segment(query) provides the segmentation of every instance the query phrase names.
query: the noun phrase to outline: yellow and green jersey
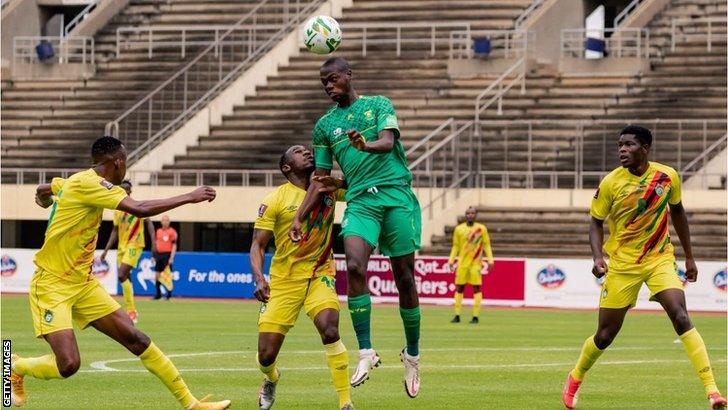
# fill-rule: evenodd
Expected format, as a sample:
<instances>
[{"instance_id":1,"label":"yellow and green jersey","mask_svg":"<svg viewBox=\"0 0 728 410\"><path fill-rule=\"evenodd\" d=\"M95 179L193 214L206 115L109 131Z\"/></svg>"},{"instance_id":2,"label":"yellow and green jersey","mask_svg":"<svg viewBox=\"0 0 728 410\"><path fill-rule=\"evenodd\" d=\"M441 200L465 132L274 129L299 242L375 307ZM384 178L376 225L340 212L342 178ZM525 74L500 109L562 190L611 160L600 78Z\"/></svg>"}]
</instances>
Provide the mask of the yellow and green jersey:
<instances>
[{"instance_id":1,"label":"yellow and green jersey","mask_svg":"<svg viewBox=\"0 0 728 410\"><path fill-rule=\"evenodd\" d=\"M137 248L145 248L144 226L145 220L143 219L119 210L115 210L113 219L113 223L118 229L118 249Z\"/></svg>"},{"instance_id":2,"label":"yellow and green jersey","mask_svg":"<svg viewBox=\"0 0 728 410\"><path fill-rule=\"evenodd\" d=\"M343 201L345 192L341 190L323 195L320 201L302 222L302 239L295 243L289 238L288 233L294 217L307 192L289 182L267 195L260 206L254 228L272 231L274 235L276 250L271 263L270 272L271 280L285 278L296 279L335 275L335 268L332 249L332 231L334 222L335 201Z\"/></svg>"},{"instance_id":3,"label":"yellow and green jersey","mask_svg":"<svg viewBox=\"0 0 728 410\"><path fill-rule=\"evenodd\" d=\"M453 235L453 243L448 263L453 264L458 257L460 267L467 266L480 265L483 252L484 250L489 264L493 264L493 257L489 235L486 226L478 222L469 225L466 221L456 226Z\"/></svg>"},{"instance_id":4,"label":"yellow and green jersey","mask_svg":"<svg viewBox=\"0 0 728 410\"><path fill-rule=\"evenodd\" d=\"M35 256L34 262L39 268L73 282L85 282L91 272L98 234L104 208L115 209L127 195L123 189L110 183L96 173L92 168L75 174L67 179L54 178L51 183L52 192L56 197L49 218L43 246Z\"/></svg>"},{"instance_id":5,"label":"yellow and green jersey","mask_svg":"<svg viewBox=\"0 0 728 410\"><path fill-rule=\"evenodd\" d=\"M638 264L649 259L661 256L674 256L668 229L669 210L668 204L676 205L681 202L681 187L678 173L672 168L656 162L650 162L647 171L641 176L632 175L628 169L621 167L614 170L602 180L592 202L590 214L595 218L601 220L607 219L610 235L603 248L610 258L618 261Z\"/></svg>"},{"instance_id":6,"label":"yellow and green jersey","mask_svg":"<svg viewBox=\"0 0 728 410\"><path fill-rule=\"evenodd\" d=\"M313 132L313 144L317 168L328 169L333 168L333 157L336 159L343 172L348 185L346 196L348 201L370 188L381 186L396 186L409 185L412 178L408 168L404 150L399 140L399 131L397 117L390 100L383 96L360 96L350 107L340 108L337 104L318 120ZM383 154L368 153L357 150L350 142L346 133L349 129L355 129L368 141L378 140L378 132L389 129L395 133L394 149L390 152Z\"/></svg>"}]
</instances>

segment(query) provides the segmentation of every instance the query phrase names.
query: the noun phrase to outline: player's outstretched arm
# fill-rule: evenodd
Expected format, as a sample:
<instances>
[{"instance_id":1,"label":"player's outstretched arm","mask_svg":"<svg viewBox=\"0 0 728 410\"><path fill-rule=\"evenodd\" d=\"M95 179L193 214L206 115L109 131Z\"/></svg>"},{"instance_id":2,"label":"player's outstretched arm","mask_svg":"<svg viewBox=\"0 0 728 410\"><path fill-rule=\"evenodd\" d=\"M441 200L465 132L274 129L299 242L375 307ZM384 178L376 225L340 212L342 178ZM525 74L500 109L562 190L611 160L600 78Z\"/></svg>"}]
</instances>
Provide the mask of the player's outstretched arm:
<instances>
[{"instance_id":1,"label":"player's outstretched arm","mask_svg":"<svg viewBox=\"0 0 728 410\"><path fill-rule=\"evenodd\" d=\"M255 287L254 295L256 299L266 304L270 295L270 290L269 285L264 276L263 271L264 258L265 250L273 235L273 232L265 229L254 229L252 242L250 250L250 259L251 269L255 279L256 289Z\"/></svg>"},{"instance_id":2,"label":"player's outstretched arm","mask_svg":"<svg viewBox=\"0 0 728 410\"><path fill-rule=\"evenodd\" d=\"M124 211L138 217L144 218L160 214L186 204L197 203L205 201L210 202L215 199L216 193L214 189L205 185L185 194L168 198L155 200L137 201L128 196L121 201L117 207L117 209Z\"/></svg>"},{"instance_id":3,"label":"player's outstretched arm","mask_svg":"<svg viewBox=\"0 0 728 410\"><path fill-rule=\"evenodd\" d=\"M686 277L689 282L696 282L698 273L697 268L692 251L691 241L687 217L683 206L681 202L674 205L670 204L670 213L673 224L674 227L684 251L686 259Z\"/></svg>"},{"instance_id":4,"label":"player's outstretched arm","mask_svg":"<svg viewBox=\"0 0 728 410\"><path fill-rule=\"evenodd\" d=\"M53 194L51 184L42 184L37 187L36 191L35 202L40 206L44 208L50 207L53 203L53 197L52 199Z\"/></svg>"},{"instance_id":5,"label":"player's outstretched arm","mask_svg":"<svg viewBox=\"0 0 728 410\"><path fill-rule=\"evenodd\" d=\"M320 190L324 187L321 183L316 181L314 177L321 176L329 176L332 170L317 168L314 172L312 179L302 203L299 207L289 230L289 236L293 242L298 242L301 238L301 220L310 213L316 203L320 198L321 193Z\"/></svg>"},{"instance_id":6,"label":"player's outstretched arm","mask_svg":"<svg viewBox=\"0 0 728 410\"><path fill-rule=\"evenodd\" d=\"M604 229L603 225L604 221L596 218L592 216L590 222L589 237L594 263L592 273L598 278L604 276L607 272L608 267L604 259L603 251Z\"/></svg>"},{"instance_id":7,"label":"player's outstretched arm","mask_svg":"<svg viewBox=\"0 0 728 410\"><path fill-rule=\"evenodd\" d=\"M365 141L362 135L357 130L351 130L347 131L347 135L353 146L357 149L364 152L379 154L390 153L393 149L394 145L395 135L393 131L389 129L384 129L378 133L378 139L375 141Z\"/></svg>"}]
</instances>

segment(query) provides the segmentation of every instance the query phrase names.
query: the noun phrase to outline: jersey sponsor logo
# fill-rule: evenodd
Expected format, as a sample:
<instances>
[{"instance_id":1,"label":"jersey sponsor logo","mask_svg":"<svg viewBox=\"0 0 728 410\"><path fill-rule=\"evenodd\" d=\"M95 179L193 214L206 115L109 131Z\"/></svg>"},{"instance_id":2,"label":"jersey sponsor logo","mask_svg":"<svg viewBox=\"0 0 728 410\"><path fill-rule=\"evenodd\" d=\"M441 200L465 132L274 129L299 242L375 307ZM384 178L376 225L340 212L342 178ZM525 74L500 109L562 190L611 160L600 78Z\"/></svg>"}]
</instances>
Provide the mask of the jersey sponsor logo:
<instances>
[{"instance_id":1,"label":"jersey sponsor logo","mask_svg":"<svg viewBox=\"0 0 728 410\"><path fill-rule=\"evenodd\" d=\"M561 287L564 283L566 279L566 274L559 268L552 264L549 264L538 272L537 277L537 282L543 287L549 289L555 289Z\"/></svg>"},{"instance_id":2,"label":"jersey sponsor logo","mask_svg":"<svg viewBox=\"0 0 728 410\"><path fill-rule=\"evenodd\" d=\"M298 206L297 205L290 205L283 210L286 212L296 212L298 208Z\"/></svg>"},{"instance_id":3,"label":"jersey sponsor logo","mask_svg":"<svg viewBox=\"0 0 728 410\"><path fill-rule=\"evenodd\" d=\"M263 217L268 206L264 204L262 204L259 206L258 213L258 217ZM166 241L168 240L166 235L165 234L164 240Z\"/></svg>"},{"instance_id":4,"label":"jersey sponsor logo","mask_svg":"<svg viewBox=\"0 0 728 410\"><path fill-rule=\"evenodd\" d=\"M92 274L99 278L103 278L107 276L110 270L108 263L99 259L95 259L92 265L91 270Z\"/></svg>"},{"instance_id":5,"label":"jersey sponsor logo","mask_svg":"<svg viewBox=\"0 0 728 410\"><path fill-rule=\"evenodd\" d=\"M719 271L715 274L713 278L713 282L716 288L717 288L721 291L726 292L726 273L727 273L726 269L722 269L724 270Z\"/></svg>"},{"instance_id":6,"label":"jersey sponsor logo","mask_svg":"<svg viewBox=\"0 0 728 410\"><path fill-rule=\"evenodd\" d=\"M17 268L17 264L15 260L11 257L7 255L3 255L0 259L0 276L5 277L9 277L15 274Z\"/></svg>"},{"instance_id":7,"label":"jersey sponsor logo","mask_svg":"<svg viewBox=\"0 0 728 410\"><path fill-rule=\"evenodd\" d=\"M333 136L335 137L341 135L343 131L340 127L333 130Z\"/></svg>"},{"instance_id":8,"label":"jersey sponsor logo","mask_svg":"<svg viewBox=\"0 0 728 410\"><path fill-rule=\"evenodd\" d=\"M114 186L113 184L109 182L104 179L103 178L100 182L100 185L107 189L107 190L111 190Z\"/></svg>"}]
</instances>

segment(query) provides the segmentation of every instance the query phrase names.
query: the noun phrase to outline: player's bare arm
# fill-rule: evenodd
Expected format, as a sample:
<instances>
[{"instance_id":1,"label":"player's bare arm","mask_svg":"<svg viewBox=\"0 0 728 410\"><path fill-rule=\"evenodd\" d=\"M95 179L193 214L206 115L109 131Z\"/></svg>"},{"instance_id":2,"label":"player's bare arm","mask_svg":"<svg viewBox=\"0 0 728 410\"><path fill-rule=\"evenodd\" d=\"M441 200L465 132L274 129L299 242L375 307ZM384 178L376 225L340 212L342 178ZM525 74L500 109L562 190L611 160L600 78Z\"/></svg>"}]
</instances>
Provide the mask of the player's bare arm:
<instances>
[{"instance_id":1,"label":"player's bare arm","mask_svg":"<svg viewBox=\"0 0 728 410\"><path fill-rule=\"evenodd\" d=\"M684 208L681 202L674 205L669 205L672 222L684 251L686 260L685 264L686 270L686 277L689 282L696 282L698 273L694 257L692 252L692 248L688 222Z\"/></svg>"},{"instance_id":2,"label":"player's bare arm","mask_svg":"<svg viewBox=\"0 0 728 410\"><path fill-rule=\"evenodd\" d=\"M256 285L254 293L256 299L266 304L270 295L270 290L269 285L263 274L263 269L265 249L273 236L273 232L265 229L254 229L252 242L250 250L250 259L251 269L254 276Z\"/></svg>"},{"instance_id":3,"label":"player's bare arm","mask_svg":"<svg viewBox=\"0 0 728 410\"><path fill-rule=\"evenodd\" d=\"M42 184L37 187L36 191L35 202L40 206L44 208L50 207L53 203L53 193L51 188L51 184Z\"/></svg>"},{"instance_id":4,"label":"player's bare arm","mask_svg":"<svg viewBox=\"0 0 728 410\"><path fill-rule=\"evenodd\" d=\"M289 236L293 242L298 242L301 238L301 221L303 217L309 214L319 199L320 193L322 186L321 182L316 181L316 177L330 176L331 170L318 168L313 172L312 181L306 193L306 195L302 203L299 207L289 230Z\"/></svg>"},{"instance_id":5,"label":"player's bare arm","mask_svg":"<svg viewBox=\"0 0 728 410\"><path fill-rule=\"evenodd\" d=\"M216 193L214 189L205 185L185 194L168 198L155 200L137 201L128 196L119 203L117 209L124 211L138 217L144 218L160 214L186 204L191 204L206 201L210 202L215 199Z\"/></svg>"},{"instance_id":6,"label":"player's bare arm","mask_svg":"<svg viewBox=\"0 0 728 410\"><path fill-rule=\"evenodd\" d=\"M589 232L590 243L594 262L592 273L599 279L607 273L608 267L604 259L603 251L604 229L603 225L604 221L593 217L591 217Z\"/></svg>"},{"instance_id":7,"label":"player's bare arm","mask_svg":"<svg viewBox=\"0 0 728 410\"><path fill-rule=\"evenodd\" d=\"M153 223L150 219L146 219L146 225L149 236L152 240L151 241L151 250L153 254L157 254L156 253L155 229Z\"/></svg>"},{"instance_id":8,"label":"player's bare arm","mask_svg":"<svg viewBox=\"0 0 728 410\"><path fill-rule=\"evenodd\" d=\"M324 175L322 176L312 176L312 182L320 183L320 187L318 190L319 193L331 193L336 191L340 189L346 189L346 182L342 179L334 177L330 175Z\"/></svg>"},{"instance_id":9,"label":"player's bare arm","mask_svg":"<svg viewBox=\"0 0 728 410\"><path fill-rule=\"evenodd\" d=\"M388 129L386 129L379 132L377 141L365 141L363 136L356 130L349 130L346 132L352 145L357 149L364 152L379 154L389 153L393 150L395 137L394 132Z\"/></svg>"}]
</instances>

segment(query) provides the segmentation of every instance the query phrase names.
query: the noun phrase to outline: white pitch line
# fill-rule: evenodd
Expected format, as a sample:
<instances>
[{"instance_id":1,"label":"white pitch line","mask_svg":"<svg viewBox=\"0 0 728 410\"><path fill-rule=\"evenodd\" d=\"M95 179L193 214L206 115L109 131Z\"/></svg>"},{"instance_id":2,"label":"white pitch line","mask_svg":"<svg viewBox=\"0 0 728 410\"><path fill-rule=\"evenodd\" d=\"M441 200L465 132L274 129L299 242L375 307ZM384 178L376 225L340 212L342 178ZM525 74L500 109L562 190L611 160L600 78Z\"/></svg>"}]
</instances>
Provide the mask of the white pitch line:
<instances>
[{"instance_id":1,"label":"white pitch line","mask_svg":"<svg viewBox=\"0 0 728 410\"><path fill-rule=\"evenodd\" d=\"M435 370L440 369L496 369L519 368L532 368L572 366L574 362L560 362L558 363L539 363L517 364L467 365L423 365L422 368ZM189 368L179 369L179 371L184 373L195 372L259 372L260 370L256 367L242 367L240 368ZM606 361L600 362L598 366L613 365L629 365L652 364L671 363L684 362L684 360L658 360ZM108 372L143 373L149 372L147 370L139 369L127 369L123 370L117 369L104 370L99 368L91 370L82 370L79 372L90 373ZM281 369L289 371L309 371L328 370L327 366L285 367L281 365ZM402 365L380 365L377 369L402 370Z\"/></svg>"}]
</instances>

